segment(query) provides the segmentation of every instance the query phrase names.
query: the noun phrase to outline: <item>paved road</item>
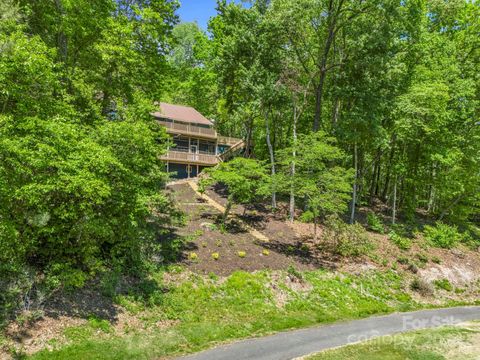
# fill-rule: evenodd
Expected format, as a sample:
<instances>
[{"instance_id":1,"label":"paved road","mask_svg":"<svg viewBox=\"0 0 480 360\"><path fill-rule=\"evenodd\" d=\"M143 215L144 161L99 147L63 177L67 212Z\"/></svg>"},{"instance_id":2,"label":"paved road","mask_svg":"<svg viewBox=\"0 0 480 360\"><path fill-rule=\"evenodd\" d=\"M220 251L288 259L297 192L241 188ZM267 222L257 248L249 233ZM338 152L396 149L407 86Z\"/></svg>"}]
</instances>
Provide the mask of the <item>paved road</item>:
<instances>
[{"instance_id":1,"label":"paved road","mask_svg":"<svg viewBox=\"0 0 480 360\"><path fill-rule=\"evenodd\" d=\"M298 330L284 332L269 336L258 338L254 338L225 345L178 359L187 360L289 360L323 350L377 337L412 330L421 329L473 320L480 320L480 306L471 306L419 311L407 313L397 313L389 315L369 318Z\"/></svg>"}]
</instances>

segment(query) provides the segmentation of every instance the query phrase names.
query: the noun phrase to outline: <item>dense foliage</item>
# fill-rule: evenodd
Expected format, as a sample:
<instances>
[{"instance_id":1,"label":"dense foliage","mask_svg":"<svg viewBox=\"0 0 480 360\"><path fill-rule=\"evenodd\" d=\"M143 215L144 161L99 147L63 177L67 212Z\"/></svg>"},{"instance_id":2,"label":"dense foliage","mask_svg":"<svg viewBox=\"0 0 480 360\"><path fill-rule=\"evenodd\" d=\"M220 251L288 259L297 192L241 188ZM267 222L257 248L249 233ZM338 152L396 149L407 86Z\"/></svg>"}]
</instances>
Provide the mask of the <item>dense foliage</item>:
<instances>
[{"instance_id":1,"label":"dense foliage","mask_svg":"<svg viewBox=\"0 0 480 360\"><path fill-rule=\"evenodd\" d=\"M254 160L238 157L229 162L221 163L216 167L205 170L205 175L200 182L200 189L203 193L206 187L213 183L217 183L226 187L228 192L227 202L223 216L223 221L224 225L233 204L251 204L263 199L269 192L269 188L270 182L263 166Z\"/></svg>"},{"instance_id":2,"label":"dense foliage","mask_svg":"<svg viewBox=\"0 0 480 360\"><path fill-rule=\"evenodd\" d=\"M480 124L479 120L480 26L480 4L474 1L404 0L256 0L249 7L221 0L217 4L218 14L209 21L207 37L197 26L184 24L175 31L178 40L172 67L180 71L188 64L188 71L182 71L182 77L167 92L173 97L178 96L179 81L186 90L183 101L197 107L216 120L217 127L223 134L243 137L246 142L245 156L269 161L271 173L287 173L283 153L298 146L297 141L308 147L303 137L319 131L334 139L336 144L347 156L336 165L355 169L350 191L350 222L355 221L357 205L372 205L381 202L389 206L392 223L400 217L414 224L420 212L432 218L458 224L478 224L480 211ZM302 197L287 191L282 196L291 196L291 203L302 206ZM290 156L300 164L299 154L291 151ZM290 174L295 174L295 161L290 161ZM192 96L199 91L209 97ZM315 163L309 158L313 170ZM275 206L275 193L271 202Z\"/></svg>"},{"instance_id":3,"label":"dense foliage","mask_svg":"<svg viewBox=\"0 0 480 360\"><path fill-rule=\"evenodd\" d=\"M167 135L149 116L157 100L191 105L213 120L219 133L245 139L245 158L233 160L207 172L209 179L227 185L229 196L224 221L233 203L249 204L271 196L272 209L277 206L277 196L288 201L291 222L300 211L303 220L316 222L330 218L331 240L339 254L357 255L369 247L359 227L342 224L335 215L347 215L354 224L358 205L382 205L389 213L381 219L369 216L370 228L382 233L387 220L392 223L399 217L414 225L419 216L439 222L435 227L426 227L426 235L435 246L450 247L459 241L478 244L462 232L468 227L478 238L480 217L480 36L480 2L464 0L255 0L248 6L224 0L217 1L217 15L210 20L207 33L192 23L177 24L177 0L0 0L0 309L7 310L42 297L36 293L63 285L78 285L107 265L136 270L169 240L160 241L163 228L180 218L163 190L167 177L158 156L167 149ZM391 240L405 250L412 244L393 231Z\"/></svg>"},{"instance_id":4,"label":"dense foliage","mask_svg":"<svg viewBox=\"0 0 480 360\"><path fill-rule=\"evenodd\" d=\"M0 308L7 311L21 303L27 307L50 290L62 285L78 286L105 265L122 266L133 271L150 258L156 248L162 228L176 219L177 215L169 200L162 192L166 177L159 156L166 150L167 134L149 118L153 102L160 94L158 85L165 76L167 40L175 19L175 4L165 0L151 1L13 1L1 0L0 6Z\"/></svg>"}]
</instances>

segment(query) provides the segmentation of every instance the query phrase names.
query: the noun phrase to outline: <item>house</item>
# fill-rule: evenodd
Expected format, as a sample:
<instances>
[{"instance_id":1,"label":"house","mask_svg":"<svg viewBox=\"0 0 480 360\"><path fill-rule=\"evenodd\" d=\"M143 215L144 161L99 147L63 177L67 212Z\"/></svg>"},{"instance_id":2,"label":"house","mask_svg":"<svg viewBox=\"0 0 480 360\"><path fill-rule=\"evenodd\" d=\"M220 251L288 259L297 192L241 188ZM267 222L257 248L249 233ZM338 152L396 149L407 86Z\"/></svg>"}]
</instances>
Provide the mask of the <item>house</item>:
<instances>
[{"instance_id":1,"label":"house","mask_svg":"<svg viewBox=\"0 0 480 360\"><path fill-rule=\"evenodd\" d=\"M192 107L163 103L159 103L159 111L152 114L160 124L166 127L166 131L172 136L172 140L173 146L160 158L166 162L166 167L168 172L173 173L173 177L180 178L186 178L195 177L206 167L214 166L243 149L244 143L242 139L222 136L216 132L213 122L205 117Z\"/></svg>"}]
</instances>

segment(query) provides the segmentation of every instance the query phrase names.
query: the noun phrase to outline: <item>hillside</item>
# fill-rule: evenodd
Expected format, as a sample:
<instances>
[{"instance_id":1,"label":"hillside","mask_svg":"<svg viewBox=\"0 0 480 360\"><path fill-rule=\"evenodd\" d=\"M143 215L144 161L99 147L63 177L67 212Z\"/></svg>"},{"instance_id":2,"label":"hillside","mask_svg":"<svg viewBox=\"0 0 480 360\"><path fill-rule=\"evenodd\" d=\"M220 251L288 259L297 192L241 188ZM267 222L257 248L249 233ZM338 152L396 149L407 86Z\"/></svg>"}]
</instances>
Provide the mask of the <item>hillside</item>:
<instances>
[{"instance_id":1,"label":"hillside","mask_svg":"<svg viewBox=\"0 0 480 360\"><path fill-rule=\"evenodd\" d=\"M142 279L122 276L108 271L80 291L58 293L40 309L26 312L7 328L2 345L4 358L14 349L21 353L32 354L47 348L55 352L39 352L35 359L76 358L109 358L116 359L144 356L148 358L198 350L220 342L331 321L426 307L477 303L480 295L480 253L463 246L448 250L429 247L421 236L414 237L410 250L402 250L385 235L367 232L373 246L367 253L357 256L342 256L318 247L324 239L313 242L311 225L286 222L280 212L273 216L258 209L235 208L226 229L219 226L220 211L211 205L211 200L221 207L225 195L224 191L209 189L205 196L197 194L187 181L169 185L171 195L187 216L187 225L172 229L171 236L177 239L177 247L171 249L171 264ZM260 240L251 234L254 229L266 237Z\"/></svg>"}]
</instances>

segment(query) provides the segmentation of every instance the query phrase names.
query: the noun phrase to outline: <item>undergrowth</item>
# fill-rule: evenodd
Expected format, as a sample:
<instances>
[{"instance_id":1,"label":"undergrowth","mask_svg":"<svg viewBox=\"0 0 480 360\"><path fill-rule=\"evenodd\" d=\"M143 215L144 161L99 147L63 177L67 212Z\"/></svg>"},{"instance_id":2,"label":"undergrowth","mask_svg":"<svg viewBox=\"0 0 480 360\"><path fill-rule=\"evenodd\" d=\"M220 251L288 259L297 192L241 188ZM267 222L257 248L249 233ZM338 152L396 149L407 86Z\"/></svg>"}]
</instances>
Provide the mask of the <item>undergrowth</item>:
<instances>
[{"instance_id":1,"label":"undergrowth","mask_svg":"<svg viewBox=\"0 0 480 360\"><path fill-rule=\"evenodd\" d=\"M124 336L111 336L107 339L96 339L93 327L104 333L109 332L110 327L99 319L92 319L77 339L70 339L72 343L54 351L42 351L34 355L33 359L112 359L151 358L201 350L211 344L251 336L257 336L271 332L346 319L352 319L397 311L403 311L419 307L404 291L403 279L393 271L383 273L374 271L358 276L331 273L327 271L319 270L303 273L295 278L303 284L308 291L297 291L290 288L281 280L275 280L270 272L264 271L255 273L237 272L225 279L189 274L187 279L177 283L163 284L163 273L156 273L150 281L134 286L128 291L122 290L116 293L114 289L123 287L114 285L115 275L104 283L109 290L104 292L116 303L121 305L125 310L141 319L145 328ZM288 295L288 300L282 307L277 304L278 291L281 287ZM154 325L160 322L168 322L174 325L162 329ZM281 279L298 271L282 272ZM275 281L278 285L269 286Z\"/></svg>"}]
</instances>

